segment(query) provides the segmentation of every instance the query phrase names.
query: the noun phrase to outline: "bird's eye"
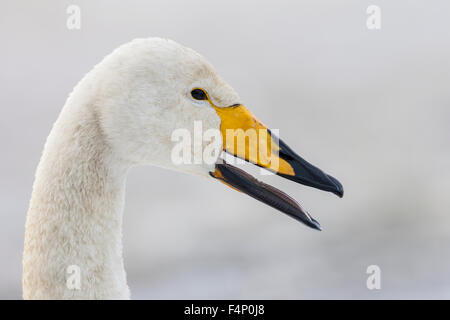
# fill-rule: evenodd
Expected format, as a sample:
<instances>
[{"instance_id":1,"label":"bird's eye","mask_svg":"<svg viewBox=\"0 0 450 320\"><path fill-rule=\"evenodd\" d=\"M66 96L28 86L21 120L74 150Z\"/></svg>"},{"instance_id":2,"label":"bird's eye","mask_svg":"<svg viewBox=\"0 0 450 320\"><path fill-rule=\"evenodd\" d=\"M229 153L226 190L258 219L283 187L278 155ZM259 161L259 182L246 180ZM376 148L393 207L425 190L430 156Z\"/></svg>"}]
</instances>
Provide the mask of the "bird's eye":
<instances>
[{"instance_id":1,"label":"bird's eye","mask_svg":"<svg viewBox=\"0 0 450 320\"><path fill-rule=\"evenodd\" d=\"M207 100L207 95L205 91L201 89L193 89L191 92L191 96L196 100Z\"/></svg>"}]
</instances>

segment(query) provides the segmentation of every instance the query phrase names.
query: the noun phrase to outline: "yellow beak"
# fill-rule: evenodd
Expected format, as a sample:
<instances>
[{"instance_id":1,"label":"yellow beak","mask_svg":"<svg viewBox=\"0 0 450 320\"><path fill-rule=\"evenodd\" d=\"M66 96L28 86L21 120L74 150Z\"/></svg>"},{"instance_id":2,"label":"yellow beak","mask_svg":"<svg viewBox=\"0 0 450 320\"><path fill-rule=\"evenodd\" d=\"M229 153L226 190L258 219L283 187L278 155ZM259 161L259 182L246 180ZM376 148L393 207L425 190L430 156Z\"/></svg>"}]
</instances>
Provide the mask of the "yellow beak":
<instances>
[{"instance_id":1,"label":"yellow beak","mask_svg":"<svg viewBox=\"0 0 450 320\"><path fill-rule=\"evenodd\" d=\"M242 105L237 105L224 108L214 107L221 120L221 132L223 139L223 147L227 152L252 163L277 173L294 176L295 172L291 165L285 160L280 158L278 154L280 149L278 143L274 141L271 134L266 126L257 119L247 108Z\"/></svg>"},{"instance_id":2,"label":"yellow beak","mask_svg":"<svg viewBox=\"0 0 450 320\"><path fill-rule=\"evenodd\" d=\"M223 149L228 153L271 171L283 177L305 185L333 193L341 197L343 196L343 188L339 181L306 161L289 148L284 142L272 134L270 130L249 111L245 106L238 104L228 107L218 107L209 101L216 111L221 120L220 128L223 140ZM283 212L315 229L320 229L320 225L294 200L284 193L255 179L241 170L226 163L218 163L211 176L234 188L278 209Z\"/></svg>"}]
</instances>

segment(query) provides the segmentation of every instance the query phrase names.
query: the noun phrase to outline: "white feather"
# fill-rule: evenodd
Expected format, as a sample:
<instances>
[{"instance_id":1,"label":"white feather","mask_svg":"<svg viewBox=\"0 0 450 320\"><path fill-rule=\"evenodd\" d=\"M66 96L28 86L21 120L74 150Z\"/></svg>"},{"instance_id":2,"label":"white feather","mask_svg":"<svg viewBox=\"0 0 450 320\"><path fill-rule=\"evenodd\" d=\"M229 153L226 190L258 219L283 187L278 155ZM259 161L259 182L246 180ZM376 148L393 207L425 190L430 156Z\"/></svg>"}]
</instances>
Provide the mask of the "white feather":
<instances>
[{"instance_id":1,"label":"white feather","mask_svg":"<svg viewBox=\"0 0 450 320\"><path fill-rule=\"evenodd\" d=\"M122 218L127 170L133 165L150 164L208 177L208 172L213 170L213 164L174 165L170 158L173 145L171 135L174 129L181 128L192 130L194 120L201 120L204 130L211 128L219 129L220 120L213 108L194 103L189 95L193 87L203 87L217 105L227 106L240 102L237 94L216 73L211 65L199 54L170 40L150 38L135 40L116 49L83 78L70 95L47 140L37 171L27 217L23 261L23 298L29 299L126 299L130 297L122 256ZM69 289L66 284L68 275L66 271L69 265L78 265L81 271L81 290Z\"/></svg>"}]
</instances>

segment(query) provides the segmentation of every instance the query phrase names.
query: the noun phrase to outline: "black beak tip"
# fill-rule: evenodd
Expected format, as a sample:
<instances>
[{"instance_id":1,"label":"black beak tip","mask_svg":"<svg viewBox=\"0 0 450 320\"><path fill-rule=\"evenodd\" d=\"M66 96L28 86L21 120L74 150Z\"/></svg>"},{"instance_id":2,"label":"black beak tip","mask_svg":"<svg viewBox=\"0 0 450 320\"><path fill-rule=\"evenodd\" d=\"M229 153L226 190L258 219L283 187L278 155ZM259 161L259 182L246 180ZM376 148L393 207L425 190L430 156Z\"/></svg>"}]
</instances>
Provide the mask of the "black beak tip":
<instances>
[{"instance_id":1,"label":"black beak tip","mask_svg":"<svg viewBox=\"0 0 450 320\"><path fill-rule=\"evenodd\" d=\"M313 229L320 231L322 231L322 228L319 222L310 216L308 214L307 219L305 216L303 212L302 213L302 214L298 216L291 216L295 219L301 222L307 226Z\"/></svg>"},{"instance_id":2,"label":"black beak tip","mask_svg":"<svg viewBox=\"0 0 450 320\"><path fill-rule=\"evenodd\" d=\"M340 198L343 198L344 194L344 192L343 188L341 188L337 189L334 193L335 194Z\"/></svg>"},{"instance_id":3,"label":"black beak tip","mask_svg":"<svg viewBox=\"0 0 450 320\"><path fill-rule=\"evenodd\" d=\"M318 221L312 218L311 219L311 223L310 227L319 231L322 231L322 228Z\"/></svg>"},{"instance_id":4,"label":"black beak tip","mask_svg":"<svg viewBox=\"0 0 450 320\"><path fill-rule=\"evenodd\" d=\"M334 189L335 190L331 191L339 197L342 198L344 195L344 190L342 184L335 178L329 175L327 175L329 179L333 182L334 188Z\"/></svg>"}]
</instances>

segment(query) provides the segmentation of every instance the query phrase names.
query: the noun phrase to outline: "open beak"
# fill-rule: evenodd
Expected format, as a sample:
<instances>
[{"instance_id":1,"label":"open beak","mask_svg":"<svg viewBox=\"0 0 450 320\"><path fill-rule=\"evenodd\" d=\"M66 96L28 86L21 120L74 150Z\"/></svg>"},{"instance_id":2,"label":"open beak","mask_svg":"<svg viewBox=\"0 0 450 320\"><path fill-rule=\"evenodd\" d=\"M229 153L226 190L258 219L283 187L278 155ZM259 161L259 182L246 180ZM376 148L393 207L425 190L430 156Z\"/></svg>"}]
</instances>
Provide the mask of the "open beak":
<instances>
[{"instance_id":1,"label":"open beak","mask_svg":"<svg viewBox=\"0 0 450 320\"><path fill-rule=\"evenodd\" d=\"M239 104L222 108L212 105L221 119L221 132L223 140L223 149L228 153L271 171L283 177L304 185L331 192L342 198L344 192L343 187L339 181L306 161L289 148L283 141L279 139L246 108L242 105ZM239 191L247 194L279 210L313 228L321 230L320 224L315 220L293 199L283 192L271 186L259 181L247 173L223 161L216 164L215 171L209 174L215 178Z\"/></svg>"}]
</instances>

